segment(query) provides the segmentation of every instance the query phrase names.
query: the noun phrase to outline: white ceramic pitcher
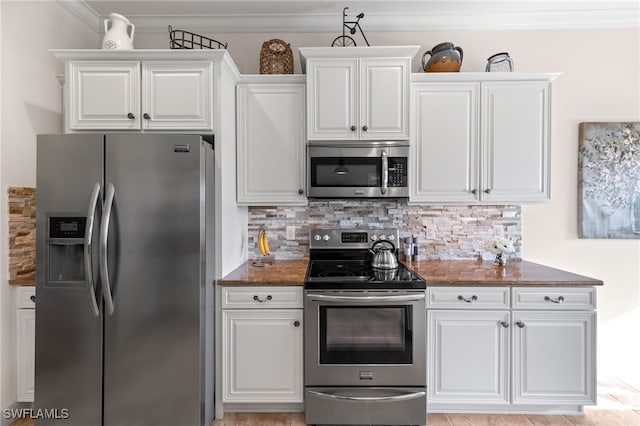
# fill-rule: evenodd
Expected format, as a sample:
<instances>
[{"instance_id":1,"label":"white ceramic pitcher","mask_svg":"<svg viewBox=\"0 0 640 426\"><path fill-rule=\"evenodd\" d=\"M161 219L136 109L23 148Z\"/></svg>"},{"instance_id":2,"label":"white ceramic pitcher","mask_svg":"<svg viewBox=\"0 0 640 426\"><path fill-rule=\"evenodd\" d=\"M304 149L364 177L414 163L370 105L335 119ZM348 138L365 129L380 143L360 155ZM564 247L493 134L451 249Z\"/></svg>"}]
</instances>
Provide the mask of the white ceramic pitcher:
<instances>
[{"instance_id":1,"label":"white ceramic pitcher","mask_svg":"<svg viewBox=\"0 0 640 426\"><path fill-rule=\"evenodd\" d=\"M135 26L124 16L116 13L110 13L109 18L104 20L105 35L103 39L102 46L103 49L133 49L133 42Z\"/></svg>"}]
</instances>

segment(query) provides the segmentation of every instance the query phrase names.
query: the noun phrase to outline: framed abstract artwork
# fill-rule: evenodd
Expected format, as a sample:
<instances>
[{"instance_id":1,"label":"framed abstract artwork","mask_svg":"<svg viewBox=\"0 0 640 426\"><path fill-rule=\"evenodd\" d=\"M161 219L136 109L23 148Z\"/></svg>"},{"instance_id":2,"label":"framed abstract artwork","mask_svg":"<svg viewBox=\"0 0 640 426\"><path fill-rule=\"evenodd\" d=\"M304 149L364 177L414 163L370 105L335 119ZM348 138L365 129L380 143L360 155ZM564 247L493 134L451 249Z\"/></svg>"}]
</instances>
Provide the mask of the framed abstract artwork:
<instances>
[{"instance_id":1,"label":"framed abstract artwork","mask_svg":"<svg viewBox=\"0 0 640 426\"><path fill-rule=\"evenodd\" d=\"M579 126L578 191L578 222L580 238L640 239L640 122L583 122Z\"/></svg>"}]
</instances>

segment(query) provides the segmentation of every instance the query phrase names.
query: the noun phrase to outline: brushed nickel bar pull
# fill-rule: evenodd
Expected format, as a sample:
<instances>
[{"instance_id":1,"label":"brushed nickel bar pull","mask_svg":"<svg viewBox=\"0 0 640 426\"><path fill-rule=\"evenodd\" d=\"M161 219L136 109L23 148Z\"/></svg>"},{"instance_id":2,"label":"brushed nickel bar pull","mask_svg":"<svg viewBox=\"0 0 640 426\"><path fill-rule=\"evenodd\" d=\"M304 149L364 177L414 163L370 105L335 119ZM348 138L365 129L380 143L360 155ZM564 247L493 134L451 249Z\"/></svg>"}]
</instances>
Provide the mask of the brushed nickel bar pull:
<instances>
[{"instance_id":1,"label":"brushed nickel bar pull","mask_svg":"<svg viewBox=\"0 0 640 426\"><path fill-rule=\"evenodd\" d=\"M564 302L564 298L563 296L559 296L555 301L552 297L546 296L545 295L544 300L547 301L557 304L561 304Z\"/></svg>"}]
</instances>

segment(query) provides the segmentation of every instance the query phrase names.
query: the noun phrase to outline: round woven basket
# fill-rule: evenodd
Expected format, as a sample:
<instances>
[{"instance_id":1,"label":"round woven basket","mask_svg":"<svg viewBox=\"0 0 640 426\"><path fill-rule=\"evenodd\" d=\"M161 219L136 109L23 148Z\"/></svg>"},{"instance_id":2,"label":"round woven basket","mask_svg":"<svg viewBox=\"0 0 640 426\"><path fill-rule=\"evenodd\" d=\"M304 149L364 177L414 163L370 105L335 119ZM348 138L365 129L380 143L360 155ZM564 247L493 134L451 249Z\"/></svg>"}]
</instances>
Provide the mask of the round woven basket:
<instances>
[{"instance_id":1,"label":"round woven basket","mask_svg":"<svg viewBox=\"0 0 640 426\"><path fill-rule=\"evenodd\" d=\"M260 53L260 74L293 74L294 66L292 50L289 43L279 39L271 39L263 43Z\"/></svg>"}]
</instances>

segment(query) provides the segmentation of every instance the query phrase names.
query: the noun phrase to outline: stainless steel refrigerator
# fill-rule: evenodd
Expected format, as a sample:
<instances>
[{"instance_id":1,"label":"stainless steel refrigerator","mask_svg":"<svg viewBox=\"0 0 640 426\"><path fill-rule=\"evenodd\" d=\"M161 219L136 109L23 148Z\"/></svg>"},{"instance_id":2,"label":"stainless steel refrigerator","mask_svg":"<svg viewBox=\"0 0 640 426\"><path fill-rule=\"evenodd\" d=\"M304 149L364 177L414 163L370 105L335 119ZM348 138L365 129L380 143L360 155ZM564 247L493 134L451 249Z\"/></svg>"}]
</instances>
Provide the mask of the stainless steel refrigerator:
<instances>
[{"instance_id":1,"label":"stainless steel refrigerator","mask_svg":"<svg viewBox=\"0 0 640 426\"><path fill-rule=\"evenodd\" d=\"M214 418L214 303L214 234L213 146L210 138L197 135L141 134L71 134L38 136L37 145L37 241L35 409L42 409L37 425L55 424L91 426L162 425L209 425Z\"/></svg>"}]
</instances>

